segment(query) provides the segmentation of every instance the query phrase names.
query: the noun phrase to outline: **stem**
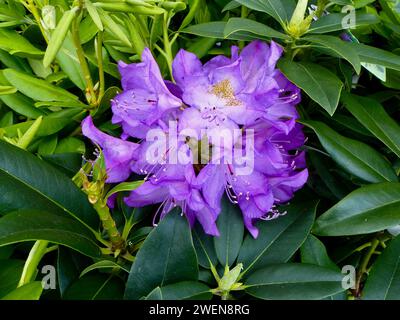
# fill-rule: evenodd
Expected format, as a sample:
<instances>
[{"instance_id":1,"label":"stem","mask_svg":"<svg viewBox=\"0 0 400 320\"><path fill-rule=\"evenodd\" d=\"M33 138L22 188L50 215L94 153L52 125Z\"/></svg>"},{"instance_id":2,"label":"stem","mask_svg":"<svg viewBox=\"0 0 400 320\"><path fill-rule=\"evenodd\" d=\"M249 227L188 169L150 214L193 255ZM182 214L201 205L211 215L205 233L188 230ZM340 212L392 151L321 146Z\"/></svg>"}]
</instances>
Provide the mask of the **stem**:
<instances>
[{"instance_id":1,"label":"stem","mask_svg":"<svg viewBox=\"0 0 400 320\"><path fill-rule=\"evenodd\" d=\"M368 272L368 265L373 254L380 243L379 239L376 239L372 240L371 245L368 251L364 257L361 263L360 269L357 275L356 284L356 296L360 296L360 288L363 275Z\"/></svg>"},{"instance_id":2,"label":"stem","mask_svg":"<svg viewBox=\"0 0 400 320\"><path fill-rule=\"evenodd\" d=\"M317 9L315 13L316 17L319 18L321 17L324 12L325 9L327 4L328 4L328 1L326 0L318 0L317 5Z\"/></svg>"},{"instance_id":3,"label":"stem","mask_svg":"<svg viewBox=\"0 0 400 320\"><path fill-rule=\"evenodd\" d=\"M172 61L173 59L171 45L168 33L169 21L168 13L164 13L163 33L163 39L165 56L168 66L172 81L174 81L173 77L172 68Z\"/></svg>"},{"instance_id":4,"label":"stem","mask_svg":"<svg viewBox=\"0 0 400 320\"><path fill-rule=\"evenodd\" d=\"M249 12L248 13L248 8L245 6L241 6L241 18L247 18L247 16ZM239 48L242 49L243 49L243 48L245 44L245 42L243 41L239 41Z\"/></svg>"},{"instance_id":5,"label":"stem","mask_svg":"<svg viewBox=\"0 0 400 320\"><path fill-rule=\"evenodd\" d=\"M103 33L104 32L100 31L98 33L96 45L96 52L98 64L99 76L99 91L97 99L97 104L99 105L104 95L105 89L105 82L104 73L103 62L102 51L103 37Z\"/></svg>"},{"instance_id":6,"label":"stem","mask_svg":"<svg viewBox=\"0 0 400 320\"><path fill-rule=\"evenodd\" d=\"M21 277L17 286L20 287L31 282L35 275L37 270L38 265L45 254L47 250L47 247L50 241L41 240L37 240L31 250L25 263Z\"/></svg>"},{"instance_id":7,"label":"stem","mask_svg":"<svg viewBox=\"0 0 400 320\"><path fill-rule=\"evenodd\" d=\"M92 102L95 102L96 97L95 95L93 83L90 72L81 43L79 32L79 25L80 19L76 18L72 24L72 35L74 44L81 68L83 74L86 82L86 89L90 95L89 99L87 98L89 104L92 104ZM81 8L77 15L78 17L82 9Z\"/></svg>"},{"instance_id":8,"label":"stem","mask_svg":"<svg viewBox=\"0 0 400 320\"><path fill-rule=\"evenodd\" d=\"M122 237L116 226L116 224L112 217L108 207L105 203L101 201L97 201L94 205L94 207L98 214L102 223L103 227L106 231L112 244L112 248L114 251L124 249L125 242Z\"/></svg>"},{"instance_id":9,"label":"stem","mask_svg":"<svg viewBox=\"0 0 400 320\"><path fill-rule=\"evenodd\" d=\"M47 34L41 23L41 18L39 13L37 9L33 0L27 0L27 2L23 2L24 6L31 12L35 19L42 34L45 40L47 44L49 41Z\"/></svg>"}]
</instances>

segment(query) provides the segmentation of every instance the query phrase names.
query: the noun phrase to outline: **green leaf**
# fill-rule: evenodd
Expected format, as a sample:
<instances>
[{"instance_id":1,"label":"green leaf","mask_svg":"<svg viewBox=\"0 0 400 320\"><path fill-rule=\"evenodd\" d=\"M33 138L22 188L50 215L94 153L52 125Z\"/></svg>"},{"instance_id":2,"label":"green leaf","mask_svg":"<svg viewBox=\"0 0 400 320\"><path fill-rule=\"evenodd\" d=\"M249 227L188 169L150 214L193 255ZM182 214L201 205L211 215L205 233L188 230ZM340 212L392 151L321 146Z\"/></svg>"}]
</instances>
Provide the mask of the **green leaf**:
<instances>
[{"instance_id":1,"label":"green leaf","mask_svg":"<svg viewBox=\"0 0 400 320\"><path fill-rule=\"evenodd\" d=\"M5 126L12 125L14 121L14 115L12 111L9 111L2 116L0 120L0 128L2 127L4 128ZM4 130L3 128L2 132Z\"/></svg>"},{"instance_id":2,"label":"green leaf","mask_svg":"<svg viewBox=\"0 0 400 320\"><path fill-rule=\"evenodd\" d=\"M102 260L92 264L86 268L81 272L80 277L82 277L91 271L101 269L114 269L118 270L120 269L129 273L129 269L111 260Z\"/></svg>"},{"instance_id":3,"label":"green leaf","mask_svg":"<svg viewBox=\"0 0 400 320\"><path fill-rule=\"evenodd\" d=\"M304 202L305 201L292 204L286 207L282 207L280 210L286 210L287 214L274 220L268 221L260 221L257 225L260 231L258 236L255 240L251 235L247 235L241 248L239 254L237 261L244 264L244 273L262 268L268 265L287 262L294 253L298 250L309 234L315 218L316 203Z\"/></svg>"},{"instance_id":4,"label":"green leaf","mask_svg":"<svg viewBox=\"0 0 400 320\"><path fill-rule=\"evenodd\" d=\"M228 38L231 35L240 31L245 31L254 34L263 39L275 38L282 39L289 39L289 36L273 29L268 26L253 20L242 18L231 18L226 24L224 31L224 37Z\"/></svg>"},{"instance_id":5,"label":"green leaf","mask_svg":"<svg viewBox=\"0 0 400 320\"><path fill-rule=\"evenodd\" d=\"M197 255L198 259L200 265L204 268L210 269L210 262L214 266L216 266L218 262L213 241L213 237L206 234L200 224L196 224L195 228L193 230L193 240Z\"/></svg>"},{"instance_id":6,"label":"green leaf","mask_svg":"<svg viewBox=\"0 0 400 320\"><path fill-rule=\"evenodd\" d=\"M312 22L310 27L307 33L320 34L326 33L343 30L343 20L347 14L345 13L331 13L331 14L323 16L316 21ZM356 13L355 27L363 26L367 26L379 23L379 18L374 14L360 13Z\"/></svg>"},{"instance_id":7,"label":"green leaf","mask_svg":"<svg viewBox=\"0 0 400 320\"><path fill-rule=\"evenodd\" d=\"M323 243L317 238L311 234L303 244L300 249L301 257L301 263L312 264L317 265L322 267L326 267L336 271L340 272L340 268L332 261L328 255L325 247ZM346 295L344 292L327 298L325 299L329 300L346 300Z\"/></svg>"},{"instance_id":8,"label":"green leaf","mask_svg":"<svg viewBox=\"0 0 400 320\"><path fill-rule=\"evenodd\" d=\"M375 64L399 71L400 71L400 56L396 54L377 48L371 46L363 45L365 44L352 43L352 45L359 55L361 62Z\"/></svg>"},{"instance_id":9,"label":"green leaf","mask_svg":"<svg viewBox=\"0 0 400 320\"><path fill-rule=\"evenodd\" d=\"M32 71L27 60L17 56L14 56L5 51L0 49L0 60L4 65L5 67L15 69L19 71L31 73Z\"/></svg>"},{"instance_id":10,"label":"green leaf","mask_svg":"<svg viewBox=\"0 0 400 320\"><path fill-rule=\"evenodd\" d=\"M0 48L6 51L11 54L15 54L24 57L28 57L37 58L43 56L43 52L34 46L24 37L19 34L13 30L8 30L0 27Z\"/></svg>"},{"instance_id":11,"label":"green leaf","mask_svg":"<svg viewBox=\"0 0 400 320\"><path fill-rule=\"evenodd\" d=\"M334 270L339 270L335 263L330 259L328 255L325 247L323 243L319 239L314 236L310 234L307 239L303 244L300 249L301 255L301 259L302 263L315 264L324 267L330 268Z\"/></svg>"},{"instance_id":12,"label":"green leaf","mask_svg":"<svg viewBox=\"0 0 400 320\"><path fill-rule=\"evenodd\" d=\"M62 45L71 25L74 18L75 18L76 14L80 7L73 7L72 9L65 12L57 25L56 29L53 31L43 59L43 65L46 67L50 66L50 65L55 58Z\"/></svg>"},{"instance_id":13,"label":"green leaf","mask_svg":"<svg viewBox=\"0 0 400 320\"><path fill-rule=\"evenodd\" d=\"M187 33L193 34L198 36L214 38L219 38L223 39L224 37L224 30L227 23L222 21L212 21L214 22L209 22L190 26L190 27L184 29L182 32Z\"/></svg>"},{"instance_id":14,"label":"green leaf","mask_svg":"<svg viewBox=\"0 0 400 320\"><path fill-rule=\"evenodd\" d=\"M67 34L62 45L60 49L57 53L56 58L59 65L62 70L74 84L82 90L85 90L86 86L85 80L80 66L75 47L73 43L71 35Z\"/></svg>"},{"instance_id":15,"label":"green leaf","mask_svg":"<svg viewBox=\"0 0 400 320\"><path fill-rule=\"evenodd\" d=\"M94 236L89 230L73 219L59 216L45 211L31 210L26 209L9 213L0 219L0 246L26 241L37 240L45 240L64 245L92 257L99 257L101 253Z\"/></svg>"},{"instance_id":16,"label":"green leaf","mask_svg":"<svg viewBox=\"0 0 400 320\"><path fill-rule=\"evenodd\" d=\"M16 93L7 95L0 95L0 100L12 110L21 115L31 118L35 119L40 116L45 115L44 112L34 107L34 102L30 99L20 93Z\"/></svg>"},{"instance_id":17,"label":"green leaf","mask_svg":"<svg viewBox=\"0 0 400 320\"><path fill-rule=\"evenodd\" d=\"M0 260L5 259L9 259L13 253L15 249L15 246L13 245L10 245L6 246L0 247ZM0 295L1 297L1 293Z\"/></svg>"},{"instance_id":18,"label":"green leaf","mask_svg":"<svg viewBox=\"0 0 400 320\"><path fill-rule=\"evenodd\" d=\"M188 12L183 20L179 29L181 30L190 24L194 18L202 3L201 0L194 0L190 2L189 1L190 8L189 12Z\"/></svg>"},{"instance_id":19,"label":"green leaf","mask_svg":"<svg viewBox=\"0 0 400 320\"><path fill-rule=\"evenodd\" d=\"M18 284L20 278L24 267L24 261L20 260L10 259L5 260L1 259L0 262L0 297L4 296L16 288Z\"/></svg>"},{"instance_id":20,"label":"green leaf","mask_svg":"<svg viewBox=\"0 0 400 320\"><path fill-rule=\"evenodd\" d=\"M81 167L82 161L82 155L75 153L66 153L62 154L57 154L45 155L41 157L56 168L65 174L72 179Z\"/></svg>"},{"instance_id":21,"label":"green leaf","mask_svg":"<svg viewBox=\"0 0 400 320\"><path fill-rule=\"evenodd\" d=\"M302 39L310 42L314 44L320 45L324 48L326 48L332 51L340 57L341 57L348 61L353 67L358 75L361 70L361 63L357 52L353 48L353 47L350 43L343 41L337 37L325 35L316 35L314 36L307 36Z\"/></svg>"},{"instance_id":22,"label":"green leaf","mask_svg":"<svg viewBox=\"0 0 400 320\"><path fill-rule=\"evenodd\" d=\"M399 300L400 294L400 238L399 236L394 239L379 257L373 265L363 290L362 297L363 300Z\"/></svg>"},{"instance_id":23,"label":"green leaf","mask_svg":"<svg viewBox=\"0 0 400 320\"><path fill-rule=\"evenodd\" d=\"M97 27L100 31L103 31L103 25L100 17L95 6L93 6L92 2L89 0L85 0L85 5L88 12L93 21Z\"/></svg>"},{"instance_id":24,"label":"green leaf","mask_svg":"<svg viewBox=\"0 0 400 320\"><path fill-rule=\"evenodd\" d=\"M161 8L156 6L136 5L131 5L133 0L127 0L128 3L114 2L95 2L93 5L98 9L102 8L107 11L114 12L126 12L138 14L149 15L157 15L162 14L166 12L165 10ZM182 3L173 3L174 6L177 5L181 7L185 5ZM107 25L103 20L103 24ZM164 4L164 6L169 4L162 3ZM145 2L142 3L145 4Z\"/></svg>"},{"instance_id":25,"label":"green leaf","mask_svg":"<svg viewBox=\"0 0 400 320\"><path fill-rule=\"evenodd\" d=\"M342 287L342 280L343 276L340 272L327 268L309 264L288 263L284 264L272 265L257 271L249 277L245 284L247 285L246 292L253 296L261 299L286 300L313 300L322 299L340 292L345 291Z\"/></svg>"},{"instance_id":26,"label":"green leaf","mask_svg":"<svg viewBox=\"0 0 400 320\"><path fill-rule=\"evenodd\" d=\"M389 181L397 181L398 179L393 169L388 161L379 153L374 149L368 145L356 140L350 139L339 134L330 128L322 122L308 120L301 122L314 130L318 137L322 145L331 156L333 160L343 167L348 172L368 182L375 183Z\"/></svg>"},{"instance_id":27,"label":"green leaf","mask_svg":"<svg viewBox=\"0 0 400 320\"><path fill-rule=\"evenodd\" d=\"M39 281L34 281L18 288L1 298L1 300L39 300L43 290L42 283Z\"/></svg>"},{"instance_id":28,"label":"green leaf","mask_svg":"<svg viewBox=\"0 0 400 320\"><path fill-rule=\"evenodd\" d=\"M22 93L31 98L38 101L62 101L66 102L78 100L78 97L61 88L51 84L44 80L36 78L24 73L22 73L12 69L4 69L3 73L7 80Z\"/></svg>"},{"instance_id":29,"label":"green leaf","mask_svg":"<svg viewBox=\"0 0 400 320\"><path fill-rule=\"evenodd\" d=\"M353 235L369 233L380 231L399 224L400 218L400 183L389 183L372 184L355 190L319 217L316 221L313 231L315 234L323 236L336 236Z\"/></svg>"},{"instance_id":30,"label":"green leaf","mask_svg":"<svg viewBox=\"0 0 400 320\"><path fill-rule=\"evenodd\" d=\"M84 154L85 152L85 145L83 141L77 138L73 137L69 137L62 139L58 144L54 152L55 153L79 153Z\"/></svg>"},{"instance_id":31,"label":"green leaf","mask_svg":"<svg viewBox=\"0 0 400 320\"><path fill-rule=\"evenodd\" d=\"M184 281L162 287L158 287L150 293L146 298L146 300L210 300L212 296L211 292L209 287L202 283L193 281ZM155 294L155 290L159 294Z\"/></svg>"},{"instance_id":32,"label":"green leaf","mask_svg":"<svg viewBox=\"0 0 400 320\"><path fill-rule=\"evenodd\" d=\"M277 20L283 26L288 22L291 15L295 8L295 2L291 0L267 0L263 1L257 0L237 0L235 1L251 9L258 11L264 12L268 14Z\"/></svg>"},{"instance_id":33,"label":"green leaf","mask_svg":"<svg viewBox=\"0 0 400 320\"><path fill-rule=\"evenodd\" d=\"M231 266L235 261L238 255L243 240L244 228L242 214L240 208L236 205L232 204L225 196L222 202L220 215L218 216L217 225L220 235L219 237L213 237L215 250L217 257L222 266Z\"/></svg>"},{"instance_id":34,"label":"green leaf","mask_svg":"<svg viewBox=\"0 0 400 320\"><path fill-rule=\"evenodd\" d=\"M159 300L163 300L162 292L160 287L157 287L149 293L148 296L145 297L145 300L151 300L149 301L155 300L153 301Z\"/></svg>"},{"instance_id":35,"label":"green leaf","mask_svg":"<svg viewBox=\"0 0 400 320\"><path fill-rule=\"evenodd\" d=\"M118 300L122 299L124 285L122 281L118 278L111 275L97 274L88 274L72 284L66 291L64 297L65 300Z\"/></svg>"},{"instance_id":36,"label":"green leaf","mask_svg":"<svg viewBox=\"0 0 400 320\"><path fill-rule=\"evenodd\" d=\"M42 139L38 147L38 153L41 155L48 155L53 154L57 146L58 140L58 136L56 135L51 135Z\"/></svg>"},{"instance_id":37,"label":"green leaf","mask_svg":"<svg viewBox=\"0 0 400 320\"><path fill-rule=\"evenodd\" d=\"M369 98L352 95L346 93L342 95L343 102L346 107L353 115L362 124L376 137L380 140L400 158L400 127L386 112L382 105L375 100Z\"/></svg>"},{"instance_id":38,"label":"green leaf","mask_svg":"<svg viewBox=\"0 0 400 320\"><path fill-rule=\"evenodd\" d=\"M285 74L288 79L306 92L309 96L326 110L330 115L334 114L338 105L340 95L343 85L339 78L333 73L327 69L319 65L312 63L294 62L287 59L281 59L278 64L279 69Z\"/></svg>"},{"instance_id":39,"label":"green leaf","mask_svg":"<svg viewBox=\"0 0 400 320\"><path fill-rule=\"evenodd\" d=\"M0 96L5 95L9 95L13 94L17 92L17 89L12 86L4 86L0 85Z\"/></svg>"},{"instance_id":40,"label":"green leaf","mask_svg":"<svg viewBox=\"0 0 400 320\"><path fill-rule=\"evenodd\" d=\"M41 125L36 135L38 137L43 137L51 135L58 132L73 121L73 117L77 115L82 110L78 110L74 109L64 110L63 111L51 113L50 115L43 117ZM19 131L24 134L35 121L25 121L9 126L3 128L5 132L8 137L18 137Z\"/></svg>"},{"instance_id":41,"label":"green leaf","mask_svg":"<svg viewBox=\"0 0 400 320\"><path fill-rule=\"evenodd\" d=\"M90 258L86 257L71 249L63 246L59 246L58 250L57 263L57 275L58 287L61 297L63 297L67 288L74 282L78 279L81 269L81 265L87 258L91 262Z\"/></svg>"},{"instance_id":42,"label":"green leaf","mask_svg":"<svg viewBox=\"0 0 400 320\"><path fill-rule=\"evenodd\" d=\"M119 184L109 191L105 197L105 199L107 199L114 194L125 191L132 191L136 189L142 185L144 181L142 180L138 180L140 181L124 182Z\"/></svg>"},{"instance_id":43,"label":"green leaf","mask_svg":"<svg viewBox=\"0 0 400 320\"><path fill-rule=\"evenodd\" d=\"M98 221L97 214L89 203L85 194L78 189L70 179L52 166L34 156L30 153L22 150L10 144L0 141L0 194L2 194L0 205L0 213L25 208L33 208L45 210L63 216L73 216L84 224L96 229L98 228Z\"/></svg>"},{"instance_id":44,"label":"green leaf","mask_svg":"<svg viewBox=\"0 0 400 320\"><path fill-rule=\"evenodd\" d=\"M126 46L131 47L131 43L128 37L125 32L121 27L121 26L116 23L110 15L99 7L96 8L100 16L102 22L106 28L120 40L121 40L123 44L128 45Z\"/></svg>"},{"instance_id":45,"label":"green leaf","mask_svg":"<svg viewBox=\"0 0 400 320\"><path fill-rule=\"evenodd\" d=\"M141 248L137 254L134 262L127 282L125 294L125 299L138 299L149 294L157 286L161 287L170 284L182 281L196 281L198 278L198 268L196 254L194 249L190 232L190 228L185 217L180 215L180 208L176 208L171 212L167 214L159 224L147 237Z\"/></svg>"}]
</instances>

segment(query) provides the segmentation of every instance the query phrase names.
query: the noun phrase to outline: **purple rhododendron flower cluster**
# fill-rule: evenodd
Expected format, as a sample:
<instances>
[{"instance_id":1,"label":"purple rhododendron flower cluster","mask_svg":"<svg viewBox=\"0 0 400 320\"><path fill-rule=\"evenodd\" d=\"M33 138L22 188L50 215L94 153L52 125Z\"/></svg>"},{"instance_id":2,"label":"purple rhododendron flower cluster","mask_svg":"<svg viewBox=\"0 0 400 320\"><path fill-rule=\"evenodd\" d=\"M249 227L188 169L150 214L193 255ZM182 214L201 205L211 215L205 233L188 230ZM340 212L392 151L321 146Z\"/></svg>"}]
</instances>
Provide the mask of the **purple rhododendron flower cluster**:
<instances>
[{"instance_id":1,"label":"purple rhododendron flower cluster","mask_svg":"<svg viewBox=\"0 0 400 320\"><path fill-rule=\"evenodd\" d=\"M122 92L112 101L113 123L121 125L123 133L120 139L108 135L96 129L90 117L84 120L82 126L83 134L103 148L108 177L106 182L113 183L125 181L133 173L145 176L145 182L124 199L127 205L137 207L161 203L159 211L155 214L161 218L176 206L180 206L192 226L198 220L207 234L219 236L216 221L221 210L222 197L226 194L229 199L240 207L245 225L254 238L258 236L258 230L254 224L259 219L270 219L279 215L275 205L283 204L293 197L293 193L304 185L308 177L304 152L299 151L305 140L301 126L296 121L298 114L295 106L300 102L300 89L294 85L275 67L283 49L273 41L269 45L260 41L254 41L240 51L237 47L232 47L231 57L217 56L204 64L193 54L180 49L173 62L173 75L175 82L165 81L149 49L145 49L140 63L126 64L120 61L119 68L122 78ZM168 145L162 155L163 161L149 161L149 151L155 144L149 137L149 132L164 132L168 138L177 138L175 146ZM243 163L235 153L231 162L220 161L236 147L243 151L248 147L252 152L251 170L240 174ZM210 150L209 155L199 163L194 158L194 151L199 144L193 142L205 141ZM188 156L191 161L181 162L168 161L174 150L177 158ZM176 122L176 130L171 130L170 122ZM251 136L253 140L251 146L247 140Z\"/></svg>"}]
</instances>

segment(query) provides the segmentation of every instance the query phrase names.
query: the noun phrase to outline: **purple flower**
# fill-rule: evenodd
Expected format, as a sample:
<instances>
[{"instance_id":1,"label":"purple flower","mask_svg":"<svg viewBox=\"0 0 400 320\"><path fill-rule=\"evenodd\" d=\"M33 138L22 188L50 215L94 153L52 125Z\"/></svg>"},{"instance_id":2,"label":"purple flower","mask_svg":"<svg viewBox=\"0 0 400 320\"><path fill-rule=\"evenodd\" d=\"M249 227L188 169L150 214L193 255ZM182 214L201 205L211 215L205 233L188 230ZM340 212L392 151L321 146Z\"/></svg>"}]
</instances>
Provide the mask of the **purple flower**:
<instances>
[{"instance_id":1,"label":"purple flower","mask_svg":"<svg viewBox=\"0 0 400 320\"><path fill-rule=\"evenodd\" d=\"M121 124L124 132L123 138L132 137L145 138L148 130L157 126L158 121L168 121L171 117L171 112L178 109L182 104L181 100L170 92L161 75L160 71L156 62L152 56L150 51L147 47L142 54L142 62L128 65L122 62L119 63L119 69L122 79L123 92L115 97L112 103L112 107L113 115L112 122L116 124Z\"/></svg>"},{"instance_id":2,"label":"purple flower","mask_svg":"<svg viewBox=\"0 0 400 320\"><path fill-rule=\"evenodd\" d=\"M122 182L128 178L131 172L130 168L131 164L135 159L136 151L139 146L138 144L126 141L107 135L96 128L93 123L92 118L89 116L82 121L82 133L102 148L104 156L107 174L107 182L110 183Z\"/></svg>"},{"instance_id":3,"label":"purple flower","mask_svg":"<svg viewBox=\"0 0 400 320\"><path fill-rule=\"evenodd\" d=\"M162 219L173 207L180 206L192 226L198 220L207 234L219 236L216 224L221 208L222 197L226 195L234 205L238 205L242 211L244 223L251 234L256 238L259 231L254 224L260 219L270 220L282 214L277 206L290 200L295 192L306 183L308 176L304 152L300 150L305 140L301 125L295 123L299 116L295 107L300 101L300 89L293 84L275 67L282 54L282 48L274 42L253 41L239 52L239 47L232 47L231 57L217 56L204 64L192 53L180 49L173 62L173 74L175 83L163 80L159 69L149 50L145 49L140 63L127 65L119 63L123 90L112 102L113 122L121 125L123 130L122 139L141 139L139 145L102 134L92 126L91 130L83 130L85 134L104 149L110 182L123 181L133 172L144 176L145 182L124 199L129 206L138 207L161 203L159 208L153 220ZM154 139L155 131L161 136ZM126 150L117 155L117 150ZM87 118L82 125L87 126ZM171 127L172 120L176 125Z\"/></svg>"}]
</instances>

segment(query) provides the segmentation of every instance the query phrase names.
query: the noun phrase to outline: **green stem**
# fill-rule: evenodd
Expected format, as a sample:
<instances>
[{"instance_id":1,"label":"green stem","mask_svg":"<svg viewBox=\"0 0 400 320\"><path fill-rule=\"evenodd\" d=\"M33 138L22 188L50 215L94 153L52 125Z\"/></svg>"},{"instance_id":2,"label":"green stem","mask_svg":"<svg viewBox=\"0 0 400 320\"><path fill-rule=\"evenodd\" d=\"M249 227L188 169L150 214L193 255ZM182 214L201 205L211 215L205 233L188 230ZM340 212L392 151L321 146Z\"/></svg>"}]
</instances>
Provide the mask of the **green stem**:
<instances>
[{"instance_id":1,"label":"green stem","mask_svg":"<svg viewBox=\"0 0 400 320\"><path fill-rule=\"evenodd\" d=\"M103 62L102 51L103 37L103 33L104 32L100 31L98 33L96 45L96 52L98 64L99 76L99 91L97 99L97 104L99 105L104 95L105 89L105 82L104 73Z\"/></svg>"},{"instance_id":2,"label":"green stem","mask_svg":"<svg viewBox=\"0 0 400 320\"><path fill-rule=\"evenodd\" d=\"M249 11L248 13L248 8L245 6L241 6L241 18L247 18ZM245 43L244 41L239 41L239 48L242 49L244 47Z\"/></svg>"},{"instance_id":3,"label":"green stem","mask_svg":"<svg viewBox=\"0 0 400 320\"><path fill-rule=\"evenodd\" d=\"M318 0L317 5L317 9L315 13L315 16L318 18L320 18L324 12L325 9L327 4L328 4L328 0Z\"/></svg>"},{"instance_id":4,"label":"green stem","mask_svg":"<svg viewBox=\"0 0 400 320\"><path fill-rule=\"evenodd\" d=\"M93 83L92 78L90 72L81 43L79 32L79 25L80 19L76 18L72 24L72 34L73 40L78 58L81 68L83 74L86 82L86 89L89 94L88 103L91 104L95 103L96 96L95 95ZM80 15L80 11L77 15L78 16Z\"/></svg>"},{"instance_id":5,"label":"green stem","mask_svg":"<svg viewBox=\"0 0 400 320\"><path fill-rule=\"evenodd\" d=\"M364 257L361 263L361 265L359 271L357 275L356 284L356 296L360 296L360 288L363 275L368 272L368 265L370 261L370 260L379 244L380 244L380 240L379 239L376 239L372 240L371 245L368 251Z\"/></svg>"},{"instance_id":6,"label":"green stem","mask_svg":"<svg viewBox=\"0 0 400 320\"><path fill-rule=\"evenodd\" d=\"M24 6L31 12L34 17L43 36L47 44L49 41L48 37L46 33L46 32L41 23L41 17L38 10L37 9L33 0L27 0L27 2L23 2Z\"/></svg>"},{"instance_id":7,"label":"green stem","mask_svg":"<svg viewBox=\"0 0 400 320\"><path fill-rule=\"evenodd\" d=\"M174 81L173 77L172 68L172 64L173 58L171 45L168 33L169 21L168 13L164 13L163 30L163 39L165 56L168 66L172 81Z\"/></svg>"},{"instance_id":8,"label":"green stem","mask_svg":"<svg viewBox=\"0 0 400 320\"><path fill-rule=\"evenodd\" d=\"M45 254L47 250L47 247L50 241L41 240L37 240L31 250L25 263L21 277L17 286L20 287L31 282L33 279L36 273L38 265Z\"/></svg>"},{"instance_id":9,"label":"green stem","mask_svg":"<svg viewBox=\"0 0 400 320\"><path fill-rule=\"evenodd\" d=\"M117 228L115 222L112 217L108 207L103 201L98 201L93 205L98 214L102 223L104 229L107 233L111 242L113 251L118 250L124 249L125 242Z\"/></svg>"}]
</instances>

